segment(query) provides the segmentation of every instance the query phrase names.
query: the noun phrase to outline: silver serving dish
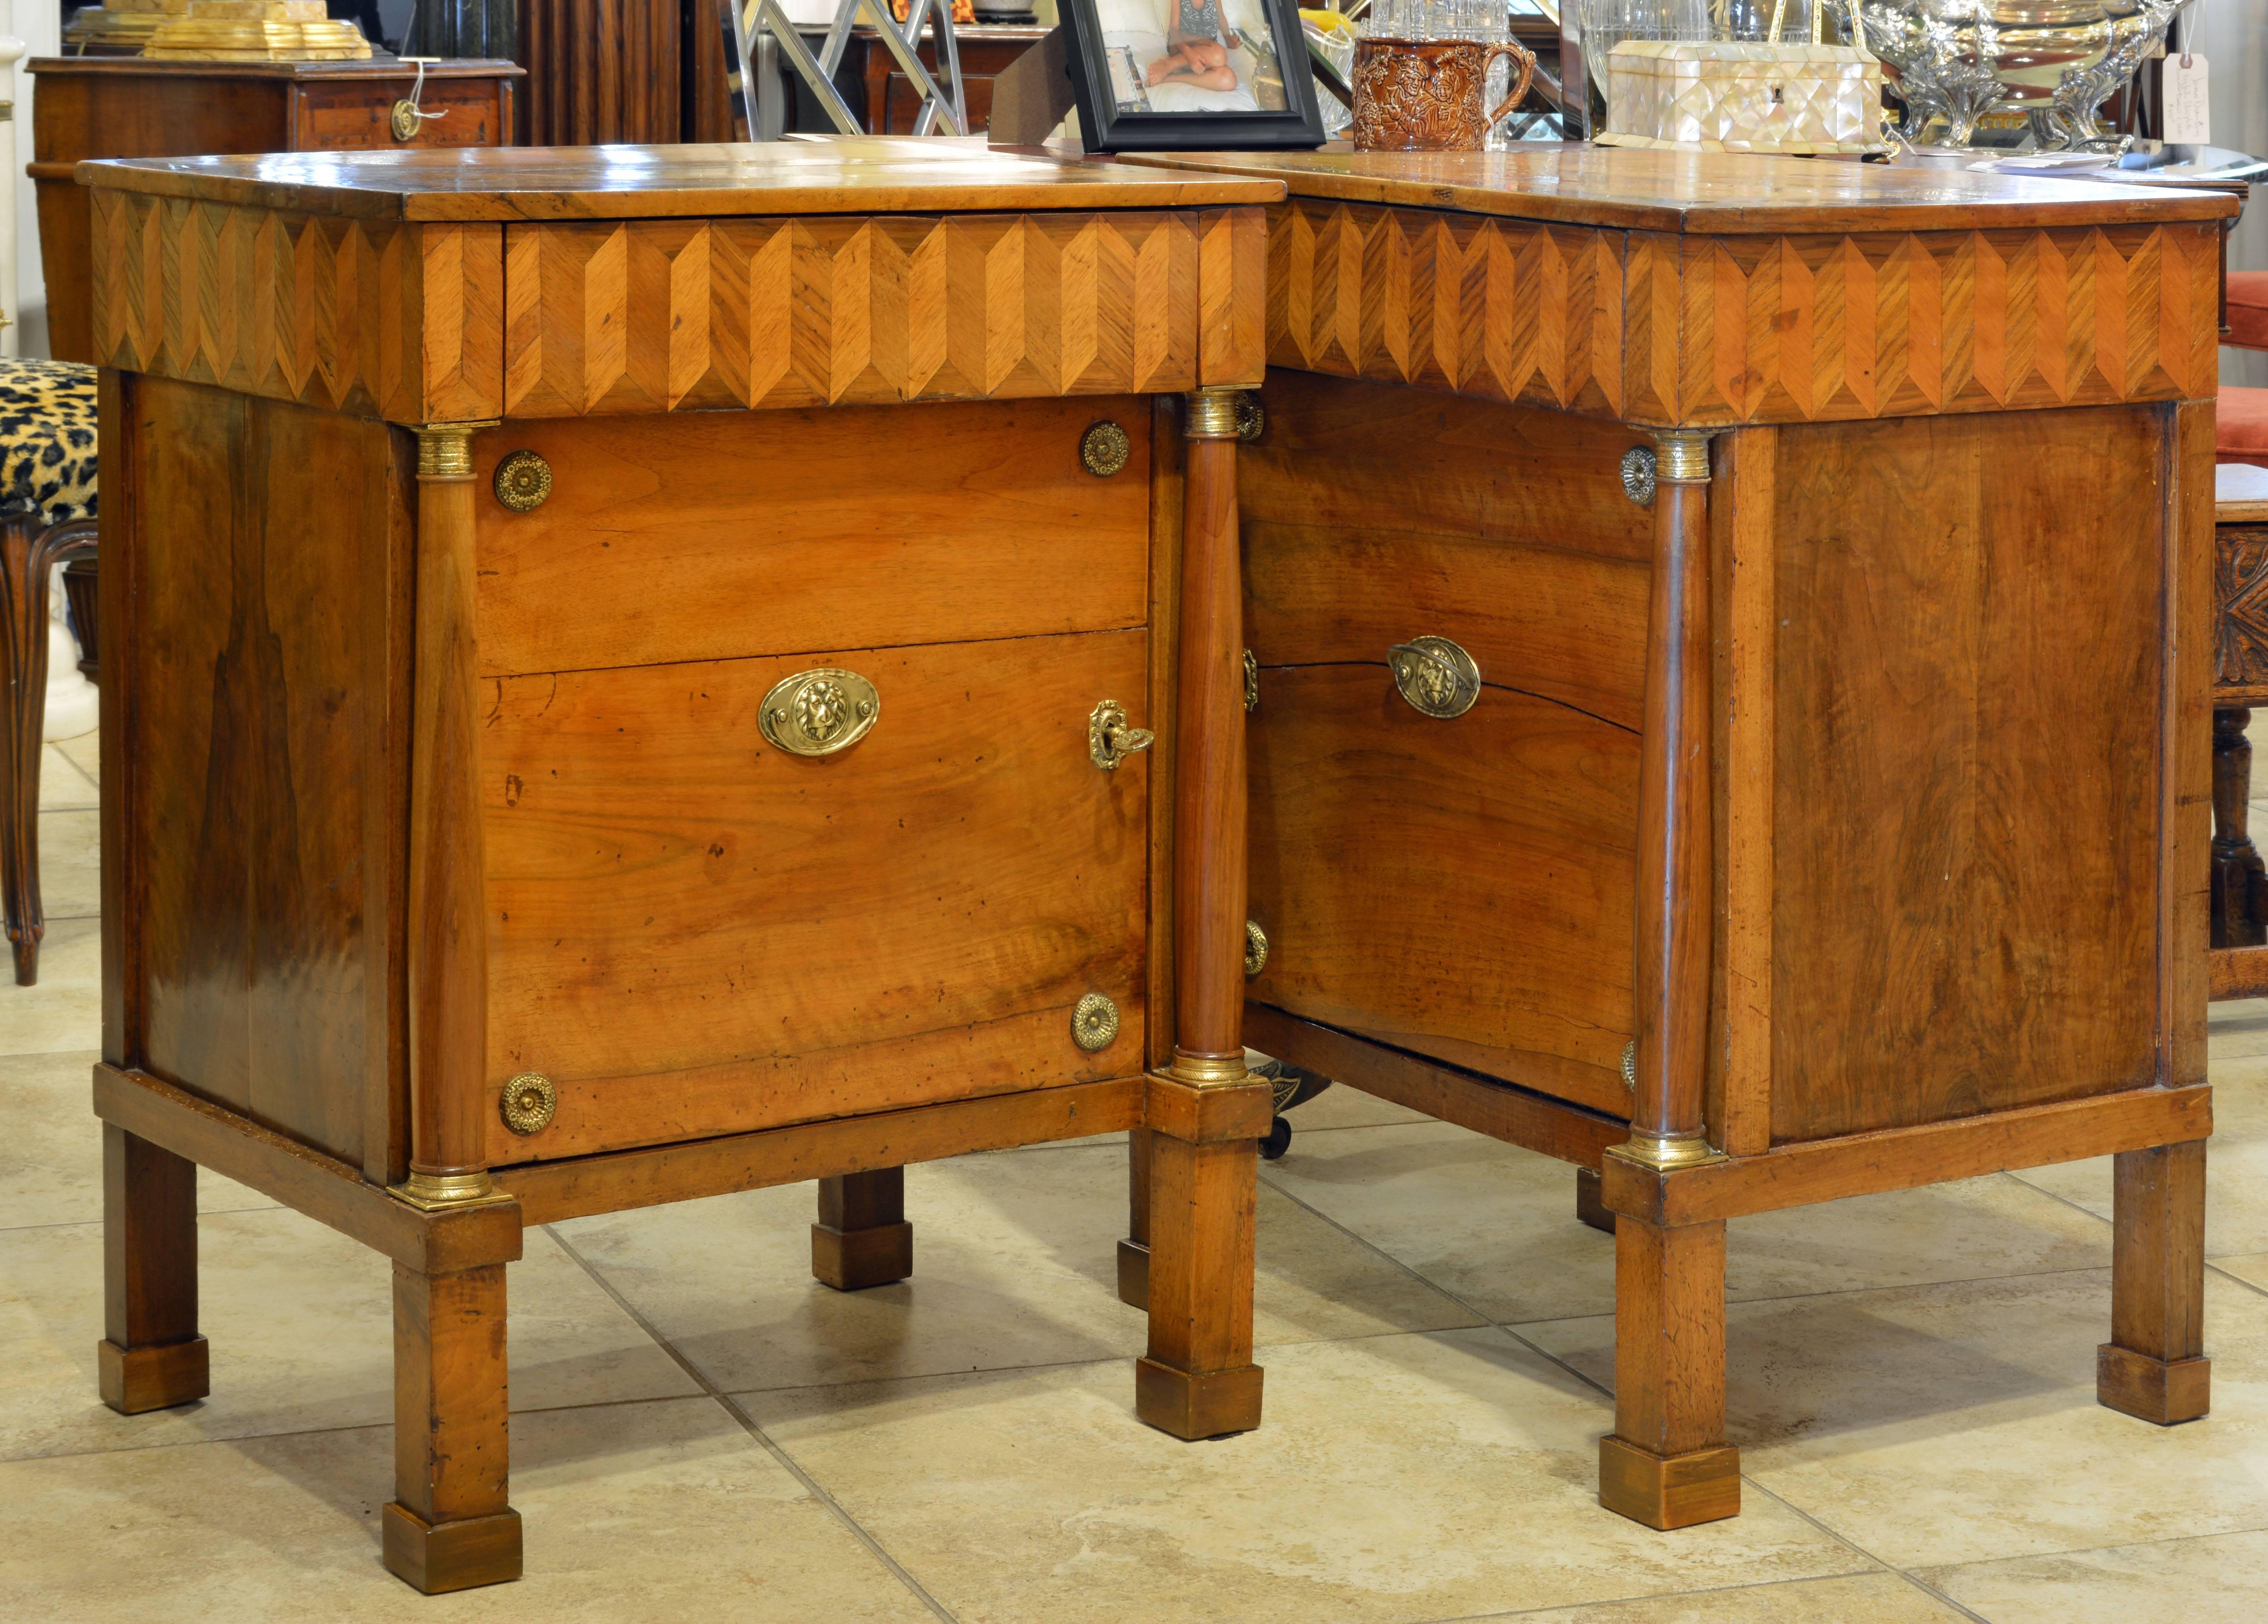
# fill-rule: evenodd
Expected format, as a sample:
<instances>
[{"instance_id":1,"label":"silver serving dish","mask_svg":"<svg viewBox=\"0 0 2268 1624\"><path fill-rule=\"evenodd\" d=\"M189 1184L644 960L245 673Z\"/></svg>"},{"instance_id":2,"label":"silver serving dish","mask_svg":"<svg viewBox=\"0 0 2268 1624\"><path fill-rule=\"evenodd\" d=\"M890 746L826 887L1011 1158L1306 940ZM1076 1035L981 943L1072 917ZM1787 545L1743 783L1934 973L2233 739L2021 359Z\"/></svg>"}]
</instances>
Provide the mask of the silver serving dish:
<instances>
[{"instance_id":1,"label":"silver serving dish","mask_svg":"<svg viewBox=\"0 0 2268 1624\"><path fill-rule=\"evenodd\" d=\"M2117 147L2120 142L2100 127L2098 111L2154 49L2185 0L1852 0L1851 13L1908 107L1903 132L1910 138L1962 147L1974 144L1978 121L1992 113L2024 113L2035 146L2046 149ZM1930 129L1940 115L1945 121L1941 131Z\"/></svg>"}]
</instances>

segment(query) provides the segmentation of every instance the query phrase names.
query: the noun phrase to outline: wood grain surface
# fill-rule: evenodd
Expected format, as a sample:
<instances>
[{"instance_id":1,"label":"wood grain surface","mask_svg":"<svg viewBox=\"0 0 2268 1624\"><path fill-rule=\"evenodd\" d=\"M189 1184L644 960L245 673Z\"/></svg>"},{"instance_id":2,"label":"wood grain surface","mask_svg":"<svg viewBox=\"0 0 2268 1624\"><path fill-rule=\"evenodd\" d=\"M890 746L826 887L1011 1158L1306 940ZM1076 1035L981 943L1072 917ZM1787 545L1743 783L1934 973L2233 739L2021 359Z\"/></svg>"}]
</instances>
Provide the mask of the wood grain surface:
<instances>
[{"instance_id":1,"label":"wood grain surface","mask_svg":"<svg viewBox=\"0 0 2268 1624\"><path fill-rule=\"evenodd\" d=\"M1150 592L1151 405L1145 399L1100 399L514 422L477 438L480 658L486 675L787 653L847 643L873 646L1118 629L1142 624ZM505 509L490 488L495 465L517 449L543 455L554 476L549 498L527 513ZM1108 422L1125 430L1131 450L1122 471L1099 478L1080 463L1080 441L1092 424ZM878 453L891 469L885 491L873 483Z\"/></svg>"},{"instance_id":2,"label":"wood grain surface","mask_svg":"<svg viewBox=\"0 0 2268 1624\"><path fill-rule=\"evenodd\" d=\"M159 198L104 189L92 195L93 356L101 365L398 421L456 420L497 416L502 397L503 238L496 226L424 226Z\"/></svg>"},{"instance_id":3,"label":"wood grain surface","mask_svg":"<svg viewBox=\"0 0 2268 1624\"><path fill-rule=\"evenodd\" d=\"M1775 236L1682 236L1298 198L1270 210L1269 359L1275 365L1425 386L1660 426L1818 420L2212 396L2215 387L2220 241L2214 225L2186 223L1853 233L1824 210L1813 231Z\"/></svg>"},{"instance_id":4,"label":"wood grain surface","mask_svg":"<svg viewBox=\"0 0 2268 1624\"><path fill-rule=\"evenodd\" d=\"M781 143L331 153L144 159L85 164L80 182L101 189L372 218L469 221L610 219L764 215L861 215L921 211L1208 208L1272 203L1285 195L1279 181L1133 167L1042 153L992 151L983 139L895 138L882 137Z\"/></svg>"},{"instance_id":5,"label":"wood grain surface","mask_svg":"<svg viewBox=\"0 0 2268 1624\"><path fill-rule=\"evenodd\" d=\"M1341 148L1309 152L1204 152L1127 155L1121 161L1218 175L1245 174L1283 181L1292 197L1454 210L1461 212L1609 228L1712 235L1773 234L1820 229L1905 230L2220 219L2235 216L2235 200L2213 194L1970 172L1954 156L1913 155L1891 165L1823 162L1807 158L1644 150L1533 142L1491 152L1358 152Z\"/></svg>"},{"instance_id":6,"label":"wood grain surface","mask_svg":"<svg viewBox=\"0 0 2268 1624\"><path fill-rule=\"evenodd\" d=\"M516 417L893 402L926 398L1113 394L1187 389L1199 381L1199 239L1191 218L1166 211L753 218L524 225L505 227L505 415ZM1256 343L1244 380L1256 381L1260 363ZM1257 321L1257 274L1248 292Z\"/></svg>"},{"instance_id":7,"label":"wood grain surface","mask_svg":"<svg viewBox=\"0 0 2268 1624\"><path fill-rule=\"evenodd\" d=\"M126 826L116 832L133 878L117 927L134 938L130 1001L142 1014L124 1048L154 1071L347 1162L386 1166L392 1148L373 1141L369 1092L397 1089L403 1076L393 999L401 971L407 777L409 443L381 424L188 384L142 378L135 385L140 460L126 549L137 587L133 641L110 644L109 661L130 663L133 705L117 727L135 761Z\"/></svg>"},{"instance_id":8,"label":"wood grain surface","mask_svg":"<svg viewBox=\"0 0 2268 1624\"><path fill-rule=\"evenodd\" d=\"M488 1114L491 1160L501 1164L1134 1073L1142 1053L1148 754L1105 774L1087 758L1087 712L1104 698L1138 705L1146 685L1145 637L1140 631L508 678L494 683L483 734L482 786L490 915L490 1084L529 1069L551 1076L560 1097L553 1126L524 1140ZM836 756L804 759L770 748L757 730L758 703L781 677L816 666L850 668L876 684L882 710L871 733ZM1118 1003L1119 1037L1097 1053L1073 1045L1070 1010L1090 990Z\"/></svg>"},{"instance_id":9,"label":"wood grain surface","mask_svg":"<svg viewBox=\"0 0 2268 1624\"><path fill-rule=\"evenodd\" d=\"M1239 452L1240 523L1245 538L1248 638L1263 668L1358 661L1382 665L1391 646L1424 632L1450 637L1474 656L1486 682L1529 692L1633 729L1642 723L1646 604L1653 543L1651 512L1629 498L1617 471L1620 457L1643 436L1572 415L1277 369L1263 392L1266 432ZM1263 670L1263 714L1271 682Z\"/></svg>"},{"instance_id":10,"label":"wood grain surface","mask_svg":"<svg viewBox=\"0 0 2268 1624\"><path fill-rule=\"evenodd\" d=\"M2156 469L2169 452L2165 413L2131 407L1783 430L1777 472L1777 667L1772 1138L1783 1141L1929 1121L2144 1085L2159 1078L2159 982L2164 499L2151 479L2074 480L2075 468Z\"/></svg>"},{"instance_id":11,"label":"wood grain surface","mask_svg":"<svg viewBox=\"0 0 2268 1624\"><path fill-rule=\"evenodd\" d=\"M1633 890L1638 813L1638 739L1635 732L1517 690L1486 685L1472 710L1447 722L1422 716L1401 698L1383 662L1263 669L1263 705L1251 719L1251 912L1270 937L1267 966L1246 985L1252 1000L1621 1118L1630 1113L1619 1056L1631 1033Z\"/></svg>"}]
</instances>

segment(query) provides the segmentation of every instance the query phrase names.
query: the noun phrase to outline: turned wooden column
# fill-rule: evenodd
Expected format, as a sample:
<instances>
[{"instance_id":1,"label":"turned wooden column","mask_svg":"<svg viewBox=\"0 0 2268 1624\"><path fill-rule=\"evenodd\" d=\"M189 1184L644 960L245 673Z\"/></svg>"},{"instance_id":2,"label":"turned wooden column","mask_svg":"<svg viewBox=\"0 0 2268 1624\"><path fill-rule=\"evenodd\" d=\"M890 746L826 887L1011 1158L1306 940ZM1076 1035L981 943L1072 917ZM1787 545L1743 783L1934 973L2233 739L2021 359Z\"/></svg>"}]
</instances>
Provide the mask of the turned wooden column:
<instances>
[{"instance_id":1,"label":"turned wooden column","mask_svg":"<svg viewBox=\"0 0 2268 1624\"><path fill-rule=\"evenodd\" d=\"M486 1116L496 1106L486 1088L486 931L481 812L477 779L480 715L476 635L472 434L488 423L456 423L419 428L408 946L411 1133L409 1179L395 1193L428 1208L492 1197L482 1150Z\"/></svg>"},{"instance_id":2,"label":"turned wooden column","mask_svg":"<svg viewBox=\"0 0 2268 1624\"><path fill-rule=\"evenodd\" d=\"M2224 706L2213 710L2212 783L2213 828L2211 849L2210 945L2215 949L2256 946L2268 942L2268 923L2255 898L2268 885L2268 867L2249 837L2249 794L2252 752L2247 734L2250 713L2249 708Z\"/></svg>"},{"instance_id":3,"label":"turned wooden column","mask_svg":"<svg viewBox=\"0 0 2268 1624\"><path fill-rule=\"evenodd\" d=\"M1655 539L1641 765L1635 936L1631 1138L1608 1153L1661 1179L1722 1155L1707 1141L1703 1116L1712 904L1710 585L1707 436L1681 432L1657 435ZM1738 1451L1724 1443L1724 1222L1660 1226L1622 1212L1616 1216L1616 1431L1601 1441L1600 1502L1609 1509L1661 1530L1734 1516L1739 1509Z\"/></svg>"},{"instance_id":4,"label":"turned wooden column","mask_svg":"<svg viewBox=\"0 0 2268 1624\"><path fill-rule=\"evenodd\" d=\"M1247 1071L1241 1038L1247 877L1241 594L1235 480L1240 390L1208 388L1189 397L1175 755L1175 1052L1168 1073L1151 1077L1147 1097L1149 1349L1137 1365L1137 1414L1151 1425L1189 1440L1251 1428L1260 1422L1263 1370L1251 1362L1257 1142L1271 1123L1272 1089Z\"/></svg>"}]
</instances>

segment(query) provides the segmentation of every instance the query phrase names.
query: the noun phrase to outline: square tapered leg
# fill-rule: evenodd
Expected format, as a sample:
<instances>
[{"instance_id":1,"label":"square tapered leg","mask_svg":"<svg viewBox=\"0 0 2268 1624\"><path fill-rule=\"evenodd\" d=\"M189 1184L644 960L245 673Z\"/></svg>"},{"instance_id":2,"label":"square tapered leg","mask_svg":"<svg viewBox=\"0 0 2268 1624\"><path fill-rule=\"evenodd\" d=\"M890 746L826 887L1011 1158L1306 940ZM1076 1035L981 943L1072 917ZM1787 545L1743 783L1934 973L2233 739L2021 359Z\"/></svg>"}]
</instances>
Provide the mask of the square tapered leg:
<instances>
[{"instance_id":1,"label":"square tapered leg","mask_svg":"<svg viewBox=\"0 0 2268 1624\"><path fill-rule=\"evenodd\" d=\"M2098 1399L2103 1406L2165 1426L2198 1418L2210 1409L2210 1363L2202 1348L2205 1143L2203 1140L2120 1153L2115 1157L2112 1340L2098 1348Z\"/></svg>"},{"instance_id":2,"label":"square tapered leg","mask_svg":"<svg viewBox=\"0 0 2268 1624\"><path fill-rule=\"evenodd\" d=\"M1661 1229L1623 1215L1616 1220L1616 1432L1601 1440L1601 1504L1656 1529L1668 1530L1735 1516L1740 1509L1739 1456L1724 1438L1724 1301L1725 1229L1722 1222Z\"/></svg>"},{"instance_id":3,"label":"square tapered leg","mask_svg":"<svg viewBox=\"0 0 2268 1624\"><path fill-rule=\"evenodd\" d=\"M497 1264L447 1274L426 1275L398 1263L394 1269L396 1499L384 1508L382 1554L388 1569L422 1592L433 1594L515 1580L522 1572L519 1516L509 1507L504 1266Z\"/></svg>"},{"instance_id":4,"label":"square tapered leg","mask_svg":"<svg viewBox=\"0 0 2268 1624\"><path fill-rule=\"evenodd\" d=\"M1116 1262L1117 1294L1123 1303L1137 1309L1148 1309L1150 1256L1150 1136L1148 1129L1137 1127L1129 1133L1130 1195L1128 1236L1118 1243Z\"/></svg>"},{"instance_id":5,"label":"square tapered leg","mask_svg":"<svg viewBox=\"0 0 2268 1624\"><path fill-rule=\"evenodd\" d=\"M1261 1421L1262 1370L1252 1362L1252 1309L1256 1196L1256 1135L1211 1138L1193 1142L1154 1128L1149 1133L1150 1240L1146 1286L1150 1351L1138 1364L1136 1408L1140 1420L1179 1437L1192 1440L1252 1429ZM1207 1100L1188 1111L1189 1122L1226 1120L1219 1100ZM1264 1128L1269 1092L1256 1084L1256 1110L1238 1112ZM1152 1079L1152 1094L1181 1086Z\"/></svg>"},{"instance_id":6,"label":"square tapered leg","mask_svg":"<svg viewBox=\"0 0 2268 1624\"><path fill-rule=\"evenodd\" d=\"M132 1414L200 1400L210 1391L209 1348L197 1332L197 1261L195 1164L112 1124L104 1124L106 1338L98 1347L99 1391L105 1403L122 1414Z\"/></svg>"},{"instance_id":7,"label":"square tapered leg","mask_svg":"<svg viewBox=\"0 0 2268 1624\"><path fill-rule=\"evenodd\" d=\"M902 1281L912 1273L911 1225L904 1220L904 1177L902 1166L821 1178L819 1182L819 1221L812 1229L814 1277L838 1290L849 1291Z\"/></svg>"}]
</instances>

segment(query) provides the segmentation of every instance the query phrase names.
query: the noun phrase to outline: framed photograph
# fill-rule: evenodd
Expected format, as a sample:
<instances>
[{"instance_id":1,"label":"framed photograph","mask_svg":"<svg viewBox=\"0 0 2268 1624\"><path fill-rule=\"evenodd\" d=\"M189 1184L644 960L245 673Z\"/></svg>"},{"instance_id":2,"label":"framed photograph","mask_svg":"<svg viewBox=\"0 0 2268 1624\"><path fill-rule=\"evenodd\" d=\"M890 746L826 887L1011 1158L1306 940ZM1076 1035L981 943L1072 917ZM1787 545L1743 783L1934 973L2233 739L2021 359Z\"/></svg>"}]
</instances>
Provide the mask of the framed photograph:
<instances>
[{"instance_id":1,"label":"framed photograph","mask_svg":"<svg viewBox=\"0 0 2268 1624\"><path fill-rule=\"evenodd\" d=\"M1315 147L1325 138L1295 0L1059 0L1058 9L1068 35L1067 57L1084 144L1088 151L1114 151Z\"/></svg>"}]
</instances>

